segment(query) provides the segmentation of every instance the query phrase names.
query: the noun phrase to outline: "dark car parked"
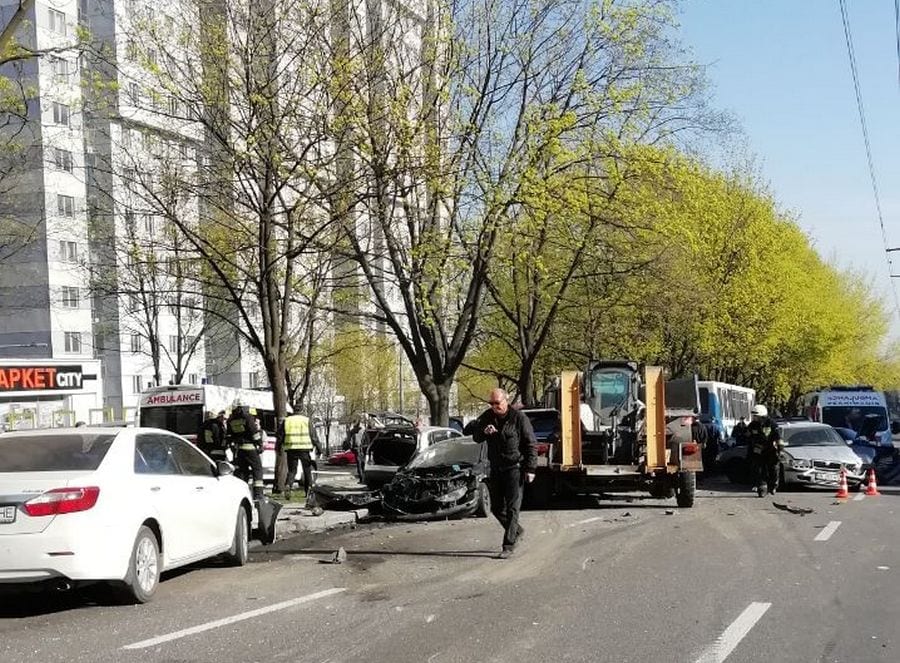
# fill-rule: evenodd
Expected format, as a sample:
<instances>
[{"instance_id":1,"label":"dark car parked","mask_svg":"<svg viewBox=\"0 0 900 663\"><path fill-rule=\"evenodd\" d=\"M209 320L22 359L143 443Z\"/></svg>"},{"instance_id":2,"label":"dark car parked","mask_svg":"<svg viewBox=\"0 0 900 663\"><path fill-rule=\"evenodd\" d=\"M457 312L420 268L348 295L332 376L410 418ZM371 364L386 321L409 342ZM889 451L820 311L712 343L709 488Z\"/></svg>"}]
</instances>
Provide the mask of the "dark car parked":
<instances>
[{"instance_id":1,"label":"dark car parked","mask_svg":"<svg viewBox=\"0 0 900 663\"><path fill-rule=\"evenodd\" d=\"M400 469L382 490L382 507L386 517L402 520L440 519L455 516L475 515L484 518L490 513L490 499L486 480L489 466L484 445L474 442L470 436L445 441L421 451L404 467Z\"/></svg>"}]
</instances>

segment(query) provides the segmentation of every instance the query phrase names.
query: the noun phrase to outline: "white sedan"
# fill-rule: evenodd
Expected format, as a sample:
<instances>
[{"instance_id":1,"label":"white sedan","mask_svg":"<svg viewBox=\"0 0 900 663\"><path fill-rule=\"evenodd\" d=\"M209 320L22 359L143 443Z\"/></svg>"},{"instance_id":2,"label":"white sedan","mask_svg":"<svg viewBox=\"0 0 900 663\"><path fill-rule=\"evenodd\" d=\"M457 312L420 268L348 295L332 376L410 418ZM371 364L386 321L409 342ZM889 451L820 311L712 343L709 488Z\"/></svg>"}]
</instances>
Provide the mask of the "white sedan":
<instances>
[{"instance_id":1,"label":"white sedan","mask_svg":"<svg viewBox=\"0 0 900 663\"><path fill-rule=\"evenodd\" d=\"M69 585L91 581L111 581L129 601L144 603L153 596L163 571L222 554L235 566L247 562L253 508L248 484L231 475L232 465L214 462L182 438L166 431L148 428L79 428L13 432L0 435L0 583L56 582Z\"/></svg>"}]
</instances>

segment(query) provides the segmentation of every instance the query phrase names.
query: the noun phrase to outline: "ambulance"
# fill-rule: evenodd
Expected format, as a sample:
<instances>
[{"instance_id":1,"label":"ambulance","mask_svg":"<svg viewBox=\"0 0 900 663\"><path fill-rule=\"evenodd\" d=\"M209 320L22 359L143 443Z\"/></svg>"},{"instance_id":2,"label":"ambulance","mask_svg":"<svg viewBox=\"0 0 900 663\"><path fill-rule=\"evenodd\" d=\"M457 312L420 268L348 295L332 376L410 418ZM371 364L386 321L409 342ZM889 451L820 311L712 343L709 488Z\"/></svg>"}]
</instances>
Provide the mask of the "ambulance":
<instances>
[{"instance_id":1,"label":"ambulance","mask_svg":"<svg viewBox=\"0 0 900 663\"><path fill-rule=\"evenodd\" d=\"M801 404L804 415L811 420L825 423L837 428L846 428L854 430L861 436L880 446L893 448L892 431L900 432L900 425L891 423L884 393L869 386L832 386L801 396Z\"/></svg>"}]
</instances>

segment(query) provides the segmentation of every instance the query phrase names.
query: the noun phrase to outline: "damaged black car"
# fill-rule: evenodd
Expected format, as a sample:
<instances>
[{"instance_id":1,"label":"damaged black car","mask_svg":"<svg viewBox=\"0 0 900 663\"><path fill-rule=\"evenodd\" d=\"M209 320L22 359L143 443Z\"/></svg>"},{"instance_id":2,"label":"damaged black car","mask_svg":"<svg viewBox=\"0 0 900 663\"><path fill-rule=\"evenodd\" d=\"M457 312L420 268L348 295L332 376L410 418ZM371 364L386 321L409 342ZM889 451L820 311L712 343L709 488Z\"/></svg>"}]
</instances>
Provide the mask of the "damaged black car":
<instances>
[{"instance_id":1,"label":"damaged black car","mask_svg":"<svg viewBox=\"0 0 900 663\"><path fill-rule=\"evenodd\" d=\"M485 518L490 512L490 498L486 481L489 468L485 446L475 442L469 436L443 441L420 452L404 467L399 470L393 478L382 490L382 502L383 512L386 517L401 520L439 519L472 515Z\"/></svg>"}]
</instances>

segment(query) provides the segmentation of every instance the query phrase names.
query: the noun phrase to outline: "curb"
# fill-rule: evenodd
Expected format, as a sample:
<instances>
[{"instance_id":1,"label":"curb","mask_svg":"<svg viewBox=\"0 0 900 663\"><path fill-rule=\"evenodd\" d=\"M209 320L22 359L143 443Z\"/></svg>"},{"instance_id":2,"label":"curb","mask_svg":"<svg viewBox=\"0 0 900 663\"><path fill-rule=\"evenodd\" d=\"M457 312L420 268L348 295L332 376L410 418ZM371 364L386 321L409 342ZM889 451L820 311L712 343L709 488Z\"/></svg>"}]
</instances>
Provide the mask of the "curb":
<instances>
[{"instance_id":1,"label":"curb","mask_svg":"<svg viewBox=\"0 0 900 663\"><path fill-rule=\"evenodd\" d=\"M315 516L303 507L296 507L284 506L278 518L277 522L275 543L302 533L321 533L336 529L356 526L359 521L368 517L370 511L366 508L347 511L326 511L321 515ZM263 544L257 540L250 540L250 549L264 548Z\"/></svg>"}]
</instances>

